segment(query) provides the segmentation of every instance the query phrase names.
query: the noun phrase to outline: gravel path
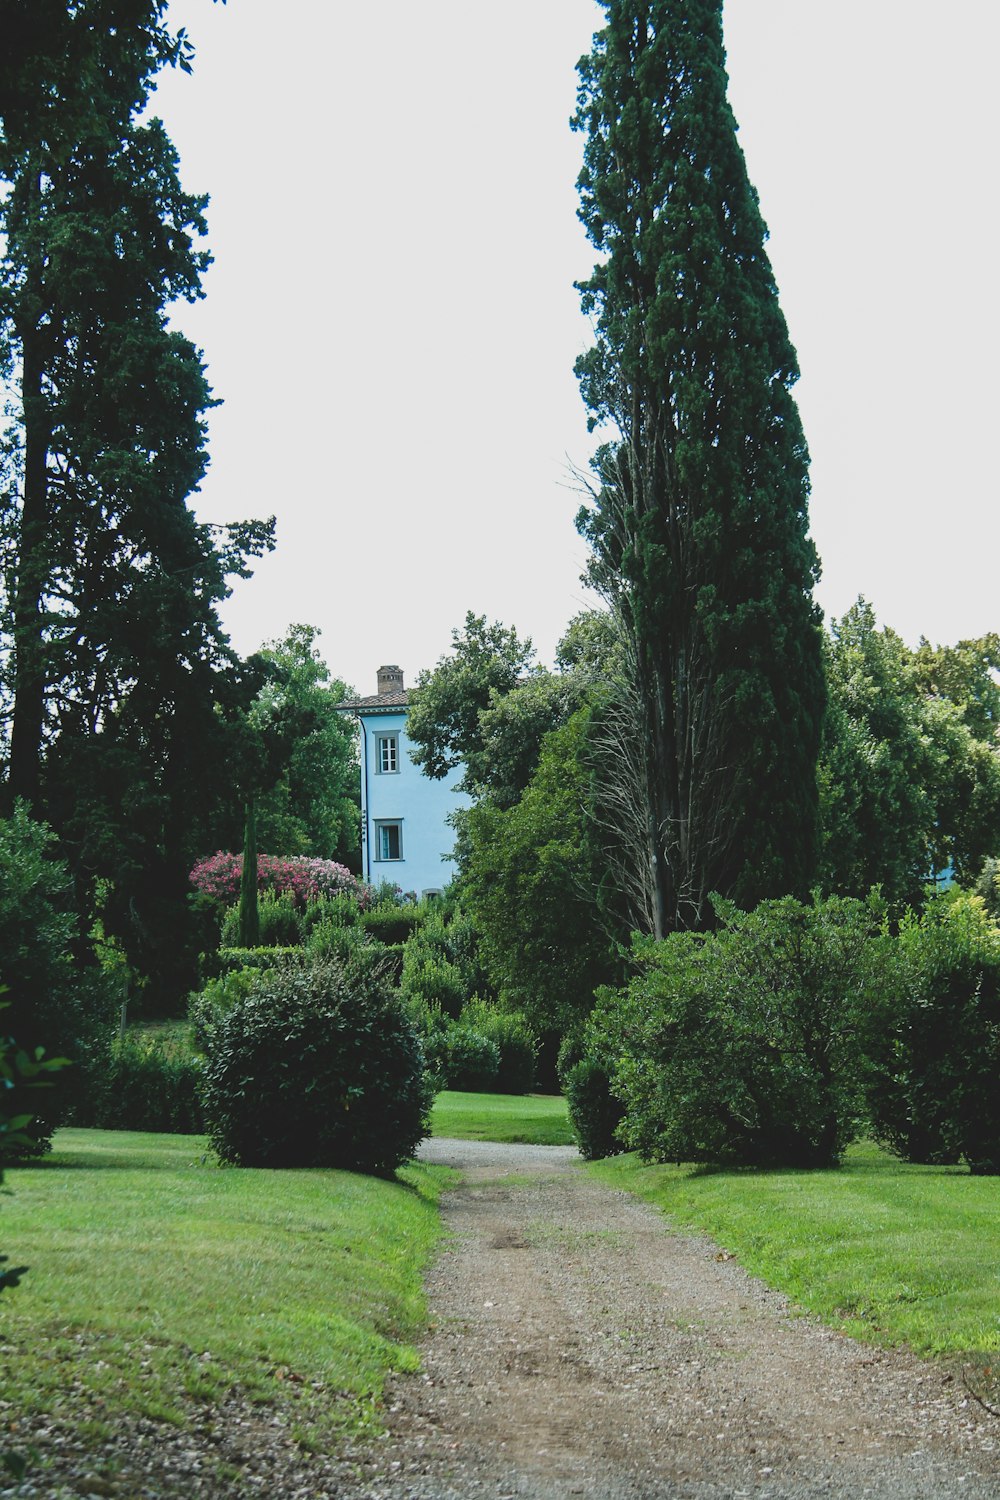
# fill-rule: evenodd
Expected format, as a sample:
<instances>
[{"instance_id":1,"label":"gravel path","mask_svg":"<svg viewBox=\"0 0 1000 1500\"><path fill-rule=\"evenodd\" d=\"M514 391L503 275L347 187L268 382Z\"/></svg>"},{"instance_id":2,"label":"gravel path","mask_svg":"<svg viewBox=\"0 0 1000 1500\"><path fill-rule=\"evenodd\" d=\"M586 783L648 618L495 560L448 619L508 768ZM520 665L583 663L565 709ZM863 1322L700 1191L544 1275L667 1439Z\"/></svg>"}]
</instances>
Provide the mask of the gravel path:
<instances>
[{"instance_id":1,"label":"gravel path","mask_svg":"<svg viewBox=\"0 0 1000 1500\"><path fill-rule=\"evenodd\" d=\"M468 1500L530 1497L534 1500L656 1500L660 1497L905 1497L909 1500L952 1500L956 1496L1000 1497L1000 1423L969 1400L959 1382L937 1366L863 1346L792 1313L784 1299L753 1280L705 1239L675 1233L652 1207L594 1182L580 1171L575 1150L435 1140L424 1144L423 1157L462 1168L463 1182L443 1200L449 1238L428 1282L433 1323L421 1375L397 1380L389 1395L389 1436L372 1451L358 1453L350 1500Z\"/></svg>"}]
</instances>

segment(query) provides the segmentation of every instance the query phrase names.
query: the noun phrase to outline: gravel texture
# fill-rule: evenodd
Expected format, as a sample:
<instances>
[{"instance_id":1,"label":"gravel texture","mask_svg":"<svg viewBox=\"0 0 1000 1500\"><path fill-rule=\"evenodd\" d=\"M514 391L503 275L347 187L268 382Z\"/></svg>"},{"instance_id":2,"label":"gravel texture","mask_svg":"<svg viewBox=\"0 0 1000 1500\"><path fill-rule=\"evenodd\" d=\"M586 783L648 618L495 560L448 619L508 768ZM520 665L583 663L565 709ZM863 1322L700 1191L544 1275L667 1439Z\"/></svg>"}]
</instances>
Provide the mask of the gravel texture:
<instances>
[{"instance_id":1,"label":"gravel texture","mask_svg":"<svg viewBox=\"0 0 1000 1500\"><path fill-rule=\"evenodd\" d=\"M800 1315L706 1239L673 1232L655 1208L587 1178L571 1149L437 1141L426 1142L424 1157L463 1168L463 1182L443 1203L450 1238L429 1280L432 1327L422 1375L397 1381L389 1394L390 1435L375 1452L358 1456L362 1470L351 1500L470 1500L478 1496L652 1500L656 1497L905 1497L921 1500L960 1496L1000 1497L1000 1422L971 1400L957 1375L905 1355L865 1347Z\"/></svg>"},{"instance_id":2,"label":"gravel texture","mask_svg":"<svg viewBox=\"0 0 1000 1500\"><path fill-rule=\"evenodd\" d=\"M34 1434L47 1465L20 1488L0 1486L0 1495L52 1500L95 1494L138 1500L273 1497L277 1500L538 1500L635 1500L893 1496L905 1500L1000 1496L1000 1422L967 1394L958 1372L855 1343L796 1313L708 1240L673 1232L657 1210L586 1177L574 1149L432 1140L420 1155L463 1169L462 1182L442 1200L448 1238L429 1278L431 1320L422 1374L396 1379L387 1394L387 1436L342 1458L305 1453L294 1441L281 1415L232 1402L182 1430L142 1420L120 1421L99 1447L82 1447L73 1428L52 1425Z\"/></svg>"}]
</instances>

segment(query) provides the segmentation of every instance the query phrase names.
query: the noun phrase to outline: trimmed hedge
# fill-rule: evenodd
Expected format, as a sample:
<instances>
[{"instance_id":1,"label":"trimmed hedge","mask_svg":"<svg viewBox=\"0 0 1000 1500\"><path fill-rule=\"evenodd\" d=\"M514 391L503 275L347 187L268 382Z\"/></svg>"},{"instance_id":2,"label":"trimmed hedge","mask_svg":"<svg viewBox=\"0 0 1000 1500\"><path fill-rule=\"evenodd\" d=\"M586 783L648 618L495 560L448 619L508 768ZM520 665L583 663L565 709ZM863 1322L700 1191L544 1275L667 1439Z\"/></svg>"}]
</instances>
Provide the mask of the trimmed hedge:
<instances>
[{"instance_id":1,"label":"trimmed hedge","mask_svg":"<svg viewBox=\"0 0 1000 1500\"><path fill-rule=\"evenodd\" d=\"M202 1134L207 1127L201 1093L203 1066L199 1059L180 1054L156 1041L142 1041L127 1035L114 1041L104 1067L91 1072L92 1085L87 1098L74 1113L75 1124L93 1128L185 1134Z\"/></svg>"}]
</instances>

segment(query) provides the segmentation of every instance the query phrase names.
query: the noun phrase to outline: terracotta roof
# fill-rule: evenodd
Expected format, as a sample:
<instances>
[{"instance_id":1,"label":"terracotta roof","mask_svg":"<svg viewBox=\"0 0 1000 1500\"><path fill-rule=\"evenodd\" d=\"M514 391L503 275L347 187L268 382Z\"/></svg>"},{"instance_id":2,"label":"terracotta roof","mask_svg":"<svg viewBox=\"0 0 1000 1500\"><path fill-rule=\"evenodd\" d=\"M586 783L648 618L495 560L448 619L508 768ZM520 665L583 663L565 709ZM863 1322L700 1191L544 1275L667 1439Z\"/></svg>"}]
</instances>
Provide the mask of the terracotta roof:
<instances>
[{"instance_id":1,"label":"terracotta roof","mask_svg":"<svg viewBox=\"0 0 1000 1500\"><path fill-rule=\"evenodd\" d=\"M408 690L399 690L393 692L354 699L341 702L337 707L342 710L361 711L397 711L408 706Z\"/></svg>"}]
</instances>

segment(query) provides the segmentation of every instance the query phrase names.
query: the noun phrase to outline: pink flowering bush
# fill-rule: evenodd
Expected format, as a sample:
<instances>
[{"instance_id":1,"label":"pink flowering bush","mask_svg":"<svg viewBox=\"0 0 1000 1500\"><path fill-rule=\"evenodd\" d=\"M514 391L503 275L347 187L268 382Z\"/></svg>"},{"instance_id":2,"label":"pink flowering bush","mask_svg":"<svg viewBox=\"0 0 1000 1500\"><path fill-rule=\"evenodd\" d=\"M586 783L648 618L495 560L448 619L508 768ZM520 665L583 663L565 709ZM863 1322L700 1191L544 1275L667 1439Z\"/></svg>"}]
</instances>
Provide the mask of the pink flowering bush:
<instances>
[{"instance_id":1,"label":"pink flowering bush","mask_svg":"<svg viewBox=\"0 0 1000 1500\"><path fill-rule=\"evenodd\" d=\"M345 866L337 862L302 856L277 856L260 854L257 861L257 890L291 894L298 908L304 908L308 902L333 895L348 894L356 899L361 909L366 909L372 898L372 889L356 879ZM227 906L239 900L243 855L220 851L197 862L189 877L196 890Z\"/></svg>"}]
</instances>

